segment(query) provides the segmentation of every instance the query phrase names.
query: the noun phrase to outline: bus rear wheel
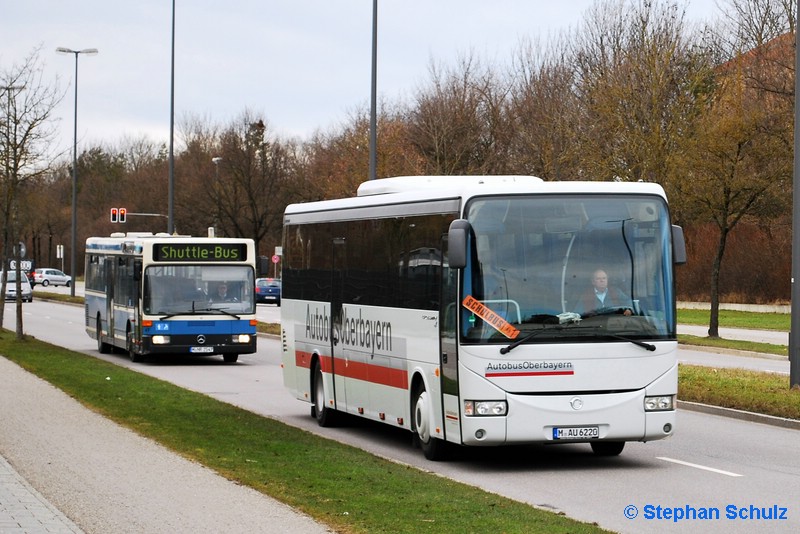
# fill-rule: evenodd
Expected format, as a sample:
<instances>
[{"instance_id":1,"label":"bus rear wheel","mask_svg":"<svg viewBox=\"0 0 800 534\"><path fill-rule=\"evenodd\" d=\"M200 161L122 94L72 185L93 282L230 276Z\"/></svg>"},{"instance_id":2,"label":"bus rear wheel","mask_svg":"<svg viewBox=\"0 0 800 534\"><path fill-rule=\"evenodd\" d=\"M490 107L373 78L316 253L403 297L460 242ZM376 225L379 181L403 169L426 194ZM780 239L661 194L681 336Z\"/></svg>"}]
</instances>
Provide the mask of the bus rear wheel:
<instances>
[{"instance_id":1,"label":"bus rear wheel","mask_svg":"<svg viewBox=\"0 0 800 534\"><path fill-rule=\"evenodd\" d=\"M600 456L616 456L621 453L625 445L624 441L619 442L607 441L598 441L596 442L591 442L591 447L595 455Z\"/></svg>"},{"instance_id":2,"label":"bus rear wheel","mask_svg":"<svg viewBox=\"0 0 800 534\"><path fill-rule=\"evenodd\" d=\"M336 415L334 410L326 406L325 400L323 376L319 362L316 362L313 368L312 381L312 393L313 397L312 402L311 415L316 418L318 425L322 427L327 427L334 426Z\"/></svg>"},{"instance_id":3,"label":"bus rear wheel","mask_svg":"<svg viewBox=\"0 0 800 534\"><path fill-rule=\"evenodd\" d=\"M430 396L426 390L424 384L420 384L414 390L412 410L412 428L415 444L419 446L428 460L435 461L444 459L446 452L446 444L443 440L436 438L432 435L432 409Z\"/></svg>"}]
</instances>

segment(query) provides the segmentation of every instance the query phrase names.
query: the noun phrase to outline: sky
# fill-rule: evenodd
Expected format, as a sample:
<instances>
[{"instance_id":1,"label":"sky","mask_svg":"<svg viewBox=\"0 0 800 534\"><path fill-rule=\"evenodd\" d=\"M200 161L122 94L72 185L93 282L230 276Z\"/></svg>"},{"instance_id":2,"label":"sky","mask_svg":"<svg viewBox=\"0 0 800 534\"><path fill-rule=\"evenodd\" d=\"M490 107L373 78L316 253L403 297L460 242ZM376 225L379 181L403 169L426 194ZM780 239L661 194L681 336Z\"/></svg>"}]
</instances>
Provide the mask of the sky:
<instances>
[{"instance_id":1,"label":"sky","mask_svg":"<svg viewBox=\"0 0 800 534\"><path fill-rule=\"evenodd\" d=\"M346 122L356 109L367 109L370 101L373 2L366 0L175 0L175 67L174 102L175 142L178 147L180 122L192 117L212 124L227 125L247 111L264 117L272 134L306 140L317 130L327 131ZM75 55L56 54L56 48L98 49L98 55L80 55L78 62L77 150L83 145L116 146L125 140L145 137L160 144L169 142L172 15L172 0L71 0L0 0L0 74L19 64L38 47L46 81L56 82L64 97L56 109L57 146L70 154L73 141ZM431 62L454 66L459 57L471 52L483 60L505 64L525 39L546 41L561 32L578 27L595 0L378 0L377 98L391 102L409 98L428 78ZM681 0L690 22L719 19L717 0Z\"/></svg>"}]
</instances>

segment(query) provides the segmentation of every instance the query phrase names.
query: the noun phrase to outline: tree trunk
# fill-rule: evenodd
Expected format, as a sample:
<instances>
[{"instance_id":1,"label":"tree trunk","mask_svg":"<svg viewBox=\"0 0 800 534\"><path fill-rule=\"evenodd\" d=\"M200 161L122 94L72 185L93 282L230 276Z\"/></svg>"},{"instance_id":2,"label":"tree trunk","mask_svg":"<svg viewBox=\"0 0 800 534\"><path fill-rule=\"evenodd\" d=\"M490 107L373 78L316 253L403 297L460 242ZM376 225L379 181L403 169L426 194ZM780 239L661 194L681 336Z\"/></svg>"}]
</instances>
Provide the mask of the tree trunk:
<instances>
[{"instance_id":1,"label":"tree trunk","mask_svg":"<svg viewBox=\"0 0 800 534\"><path fill-rule=\"evenodd\" d=\"M709 337L715 338L719 338L719 284L721 265L725 250L729 228L720 228L720 236L716 253L712 266L711 277L711 297L710 320L708 332Z\"/></svg>"}]
</instances>

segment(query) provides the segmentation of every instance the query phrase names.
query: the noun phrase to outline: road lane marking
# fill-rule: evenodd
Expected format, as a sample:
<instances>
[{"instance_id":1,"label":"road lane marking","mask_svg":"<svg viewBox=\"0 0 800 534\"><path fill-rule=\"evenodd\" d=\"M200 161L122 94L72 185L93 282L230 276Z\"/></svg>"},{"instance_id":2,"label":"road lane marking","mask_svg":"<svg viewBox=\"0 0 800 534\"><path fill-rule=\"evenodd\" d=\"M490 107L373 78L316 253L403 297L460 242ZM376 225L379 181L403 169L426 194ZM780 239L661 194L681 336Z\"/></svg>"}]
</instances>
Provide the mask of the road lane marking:
<instances>
[{"instance_id":1,"label":"road lane marking","mask_svg":"<svg viewBox=\"0 0 800 534\"><path fill-rule=\"evenodd\" d=\"M732 477L740 477L745 475L743 475L727 471L717 469L697 464L687 462L679 460L666 457L657 457L657 459L682 465L712 472Z\"/></svg>"}]
</instances>

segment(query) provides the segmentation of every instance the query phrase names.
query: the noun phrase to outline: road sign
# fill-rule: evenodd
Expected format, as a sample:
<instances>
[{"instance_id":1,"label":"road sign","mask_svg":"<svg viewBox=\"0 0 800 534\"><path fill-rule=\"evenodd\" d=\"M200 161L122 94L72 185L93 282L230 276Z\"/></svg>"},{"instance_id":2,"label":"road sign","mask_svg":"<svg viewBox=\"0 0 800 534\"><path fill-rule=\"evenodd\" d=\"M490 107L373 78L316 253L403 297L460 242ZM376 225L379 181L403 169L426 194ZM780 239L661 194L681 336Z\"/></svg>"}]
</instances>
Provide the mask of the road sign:
<instances>
[{"instance_id":1,"label":"road sign","mask_svg":"<svg viewBox=\"0 0 800 534\"><path fill-rule=\"evenodd\" d=\"M272 256L272 262L275 264L279 263L280 259L280 258L277 254Z\"/></svg>"}]
</instances>

